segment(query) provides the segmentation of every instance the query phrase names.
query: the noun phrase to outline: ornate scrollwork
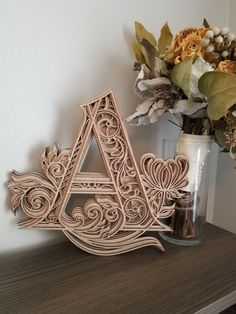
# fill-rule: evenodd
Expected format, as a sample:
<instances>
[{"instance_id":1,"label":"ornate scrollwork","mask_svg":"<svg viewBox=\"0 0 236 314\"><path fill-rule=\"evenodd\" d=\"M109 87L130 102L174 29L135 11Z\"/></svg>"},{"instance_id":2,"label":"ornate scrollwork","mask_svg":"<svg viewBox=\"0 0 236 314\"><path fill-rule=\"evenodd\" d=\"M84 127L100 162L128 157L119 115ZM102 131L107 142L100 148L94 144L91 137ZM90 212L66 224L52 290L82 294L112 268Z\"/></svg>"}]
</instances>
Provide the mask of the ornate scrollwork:
<instances>
[{"instance_id":1,"label":"ornate scrollwork","mask_svg":"<svg viewBox=\"0 0 236 314\"><path fill-rule=\"evenodd\" d=\"M120 124L114 112L106 110L106 112L103 111L105 110L99 110L97 116L96 121L97 125L97 129L101 136L106 138L110 138L116 136L117 133L119 132Z\"/></svg>"},{"instance_id":2,"label":"ornate scrollwork","mask_svg":"<svg viewBox=\"0 0 236 314\"><path fill-rule=\"evenodd\" d=\"M63 225L67 227L70 231L72 229L76 232L80 232L85 237L95 239L105 239L109 238L113 236L121 229L123 224L125 220L125 216L118 203L114 201L111 197L102 195L100 196L96 195L95 199L91 199L87 200L83 207L76 207L72 209L71 216L64 212L62 217Z\"/></svg>"},{"instance_id":3,"label":"ornate scrollwork","mask_svg":"<svg viewBox=\"0 0 236 314\"><path fill-rule=\"evenodd\" d=\"M11 202L11 206L14 213L20 207L28 217L35 218L41 218L45 216L50 211L53 199L56 194L56 190L53 184L45 177L37 173L29 173L26 175L22 175L14 171L11 174L11 180L8 184L8 188L12 191L13 195Z\"/></svg>"},{"instance_id":4,"label":"ornate scrollwork","mask_svg":"<svg viewBox=\"0 0 236 314\"><path fill-rule=\"evenodd\" d=\"M54 224L58 222L58 218L55 212L55 210L51 211L48 215L47 217L46 215L45 222L49 224Z\"/></svg>"},{"instance_id":5,"label":"ornate scrollwork","mask_svg":"<svg viewBox=\"0 0 236 314\"><path fill-rule=\"evenodd\" d=\"M92 193L93 192L97 193L97 191L104 191L109 193L114 191L114 188L112 184L104 183L88 182L84 182L86 183L73 183L72 186L72 192L75 191L87 192L87 191Z\"/></svg>"},{"instance_id":6,"label":"ornate scrollwork","mask_svg":"<svg viewBox=\"0 0 236 314\"><path fill-rule=\"evenodd\" d=\"M179 190L187 184L186 176L188 169L188 161L182 156L178 156L174 159L164 161L151 154L145 154L140 161L141 173L137 166L116 106L112 92L109 92L88 103L81 106L84 115L84 119L78 136L72 149L61 150L57 144L50 148L46 149L41 158L41 165L45 175L37 173L30 173L23 175L13 171L8 186L13 194L11 204L13 212L20 207L28 218L19 223L21 227L60 230L76 245L84 250L97 255L110 255L119 254L146 246L152 245L164 250L159 240L153 237L143 235L147 230L152 231L171 230L160 219L169 216L173 213L176 199L182 196ZM81 168L93 136L95 137L107 171L107 175L96 173L82 173ZM79 198L81 194L94 194L95 196L87 200L83 206L75 206L71 210L66 209L70 196L75 194Z\"/></svg>"},{"instance_id":7,"label":"ornate scrollwork","mask_svg":"<svg viewBox=\"0 0 236 314\"><path fill-rule=\"evenodd\" d=\"M166 218L173 214L175 206L175 202L170 206L166 206L166 201L172 201L179 198L183 195L180 191L180 189L187 185L187 181L186 177L188 170L188 163L187 159L183 156L179 155L175 157L175 159L164 160L157 158L152 154L145 154L141 157L140 164L141 172L143 173L142 178L146 191L149 201L152 213L155 218Z\"/></svg>"},{"instance_id":8,"label":"ornate scrollwork","mask_svg":"<svg viewBox=\"0 0 236 314\"><path fill-rule=\"evenodd\" d=\"M46 148L42 156L41 161L41 166L44 171L47 178L56 186L58 186L64 175L66 170L66 167L69 161L70 155L70 151L69 149L61 151L59 146L57 142L50 150L50 147Z\"/></svg>"},{"instance_id":9,"label":"ornate scrollwork","mask_svg":"<svg viewBox=\"0 0 236 314\"><path fill-rule=\"evenodd\" d=\"M134 198L130 198L125 202L124 207L127 221L130 223L136 224L137 225L141 225L147 220L149 216L149 212L147 207L146 204L142 198L138 197L132 197Z\"/></svg>"}]
</instances>

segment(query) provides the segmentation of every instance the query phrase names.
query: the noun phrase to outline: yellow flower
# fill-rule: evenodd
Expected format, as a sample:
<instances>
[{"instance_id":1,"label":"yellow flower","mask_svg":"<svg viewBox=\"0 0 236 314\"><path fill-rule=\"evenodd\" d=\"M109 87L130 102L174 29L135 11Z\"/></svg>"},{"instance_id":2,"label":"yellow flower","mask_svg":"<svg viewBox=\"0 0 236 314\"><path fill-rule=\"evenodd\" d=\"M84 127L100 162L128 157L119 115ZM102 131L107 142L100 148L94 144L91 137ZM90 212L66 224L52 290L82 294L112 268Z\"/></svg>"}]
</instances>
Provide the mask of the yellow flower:
<instances>
[{"instance_id":1,"label":"yellow flower","mask_svg":"<svg viewBox=\"0 0 236 314\"><path fill-rule=\"evenodd\" d=\"M183 40L189 35L196 32L197 30L197 28L186 28L184 29L177 34L174 40L174 47L175 49L182 44Z\"/></svg>"},{"instance_id":2,"label":"yellow flower","mask_svg":"<svg viewBox=\"0 0 236 314\"><path fill-rule=\"evenodd\" d=\"M195 55L202 56L202 39L204 38L206 31L207 33L208 28L186 28L177 34L173 41L171 46L167 51L165 56L168 61L172 63L176 64L182 61L187 57L193 56Z\"/></svg>"},{"instance_id":3,"label":"yellow flower","mask_svg":"<svg viewBox=\"0 0 236 314\"><path fill-rule=\"evenodd\" d=\"M183 60L187 57L191 57L196 55L200 57L202 57L202 37L200 37L197 33L193 33L189 35L183 40L183 41L181 45L182 51L181 55L181 59Z\"/></svg>"},{"instance_id":4,"label":"yellow flower","mask_svg":"<svg viewBox=\"0 0 236 314\"><path fill-rule=\"evenodd\" d=\"M223 60L225 61L221 61L218 65L218 70L219 70L226 73L233 74L234 72L234 63L230 60Z\"/></svg>"},{"instance_id":5,"label":"yellow flower","mask_svg":"<svg viewBox=\"0 0 236 314\"><path fill-rule=\"evenodd\" d=\"M210 28L197 28L197 34L203 39L204 38L206 33Z\"/></svg>"}]
</instances>

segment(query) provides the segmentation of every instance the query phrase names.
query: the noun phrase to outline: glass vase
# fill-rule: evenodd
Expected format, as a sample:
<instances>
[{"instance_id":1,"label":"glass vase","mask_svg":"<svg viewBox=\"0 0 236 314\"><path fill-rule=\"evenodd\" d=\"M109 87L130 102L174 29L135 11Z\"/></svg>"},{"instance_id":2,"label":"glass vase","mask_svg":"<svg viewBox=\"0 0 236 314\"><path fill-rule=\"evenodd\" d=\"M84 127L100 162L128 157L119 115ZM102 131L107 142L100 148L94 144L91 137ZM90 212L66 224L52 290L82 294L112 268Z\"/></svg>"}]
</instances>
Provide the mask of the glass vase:
<instances>
[{"instance_id":1,"label":"glass vase","mask_svg":"<svg viewBox=\"0 0 236 314\"><path fill-rule=\"evenodd\" d=\"M160 236L167 241L173 243L181 245L195 245L201 243L205 236L206 211L207 207L208 195L209 162L210 153L213 140L211 136L195 135L186 134L182 133L179 138L178 142L174 141L163 140L163 159L173 158L177 154L185 155L189 162L189 170L187 175L188 179L188 185L180 191L182 195L181 199L172 200L175 204L175 213L164 222L172 228L173 232L161 232Z\"/></svg>"}]
</instances>

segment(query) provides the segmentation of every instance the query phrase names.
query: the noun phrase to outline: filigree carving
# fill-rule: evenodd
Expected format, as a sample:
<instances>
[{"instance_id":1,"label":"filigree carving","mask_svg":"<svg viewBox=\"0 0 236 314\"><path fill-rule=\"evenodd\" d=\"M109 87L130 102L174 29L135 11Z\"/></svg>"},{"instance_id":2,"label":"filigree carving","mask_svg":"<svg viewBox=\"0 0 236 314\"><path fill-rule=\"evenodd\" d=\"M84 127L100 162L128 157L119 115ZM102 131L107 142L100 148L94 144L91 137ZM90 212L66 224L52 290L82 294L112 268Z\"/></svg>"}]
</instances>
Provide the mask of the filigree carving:
<instances>
[{"instance_id":1,"label":"filigree carving","mask_svg":"<svg viewBox=\"0 0 236 314\"><path fill-rule=\"evenodd\" d=\"M52 201L55 196L57 192L55 187L47 178L43 176L38 173L29 173L21 176L18 172L14 171L11 174L11 180L8 184L8 188L10 189L13 194L11 201L11 207L14 213L20 207L28 217L35 218L41 218L47 215L51 209Z\"/></svg>"},{"instance_id":2,"label":"filigree carving","mask_svg":"<svg viewBox=\"0 0 236 314\"><path fill-rule=\"evenodd\" d=\"M50 149L50 147L46 148L41 158L41 166L45 173L45 174L50 181L56 186L58 186L63 177L65 173L66 167L69 161L70 154L70 150L69 149L61 151L61 150L58 144L57 143L53 146L54 147Z\"/></svg>"},{"instance_id":3,"label":"filigree carving","mask_svg":"<svg viewBox=\"0 0 236 314\"><path fill-rule=\"evenodd\" d=\"M115 102L113 93L110 91L88 103L81 105L84 116L82 125L72 149L60 150L58 143L51 148L46 149L41 158L41 165L44 175L33 173L22 175L13 171L8 186L13 194L11 202L12 211L16 211L18 207L23 210L27 218L18 224L22 227L61 230L75 245L88 252L100 255L113 255L122 253L146 246L153 245L164 251L163 246L157 238L143 235L147 231L165 231L172 230L161 220L173 214L176 200L182 196L180 189L187 184L186 176L188 169L188 161L182 156L178 156L174 159L164 161L151 154L144 154L140 161L140 171L137 165ZM93 137L95 137L108 174L80 172ZM79 198L81 194L94 194L82 205L76 205L70 211L66 210L69 199L72 194Z\"/></svg>"},{"instance_id":4,"label":"filigree carving","mask_svg":"<svg viewBox=\"0 0 236 314\"><path fill-rule=\"evenodd\" d=\"M152 214L155 219L166 218L172 215L175 209L175 202L170 206L165 205L167 201L172 201L182 197L184 193L180 192L180 189L187 185L187 180L186 176L189 168L187 159L184 158L184 156L179 155L174 159L164 160L157 158L152 154L146 154L141 157L140 164L141 172L143 173L142 177L148 198Z\"/></svg>"},{"instance_id":5,"label":"filigree carving","mask_svg":"<svg viewBox=\"0 0 236 314\"><path fill-rule=\"evenodd\" d=\"M124 208L127 221L127 223L138 225L141 225L147 221L149 217L149 213L148 209L149 209L146 205L143 199L139 197L129 197L124 204Z\"/></svg>"}]
</instances>

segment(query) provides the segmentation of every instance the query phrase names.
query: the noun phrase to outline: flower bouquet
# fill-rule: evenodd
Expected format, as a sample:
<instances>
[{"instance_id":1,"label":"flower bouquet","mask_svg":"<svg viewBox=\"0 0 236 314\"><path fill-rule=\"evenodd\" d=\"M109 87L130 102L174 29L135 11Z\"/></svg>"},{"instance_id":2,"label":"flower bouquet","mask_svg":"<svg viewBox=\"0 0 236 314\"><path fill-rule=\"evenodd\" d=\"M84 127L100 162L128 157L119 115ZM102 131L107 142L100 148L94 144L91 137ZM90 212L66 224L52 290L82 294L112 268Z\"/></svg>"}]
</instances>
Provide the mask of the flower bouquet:
<instances>
[{"instance_id":1,"label":"flower bouquet","mask_svg":"<svg viewBox=\"0 0 236 314\"><path fill-rule=\"evenodd\" d=\"M134 93L141 98L141 103L137 107L135 113L128 117L127 121L134 125L143 125L156 122L163 113L168 112L172 113L175 119L174 123L178 125L181 131L176 153L184 153L190 159L189 184L183 193L182 204L176 204L175 222L171 222L175 232L183 238L195 238L198 233L194 217L198 200L197 192L201 181L201 171L210 146L210 139L214 138L223 152L229 152L231 157L236 159L236 51L236 36L227 28L211 27L204 18L203 27L191 27L181 30L177 35L173 36L167 23L162 27L158 41L140 22L135 22L136 40L133 46L136 59L134 67L138 74L134 87ZM196 142L196 138L203 142L200 165L198 160L198 171L194 162L191 166L191 157L199 153L199 144L196 151L193 145L185 145L185 138L194 138L191 143ZM191 182L194 177L198 178L197 183ZM188 209L183 213L183 208ZM181 209L178 214L177 208Z\"/></svg>"}]
</instances>

